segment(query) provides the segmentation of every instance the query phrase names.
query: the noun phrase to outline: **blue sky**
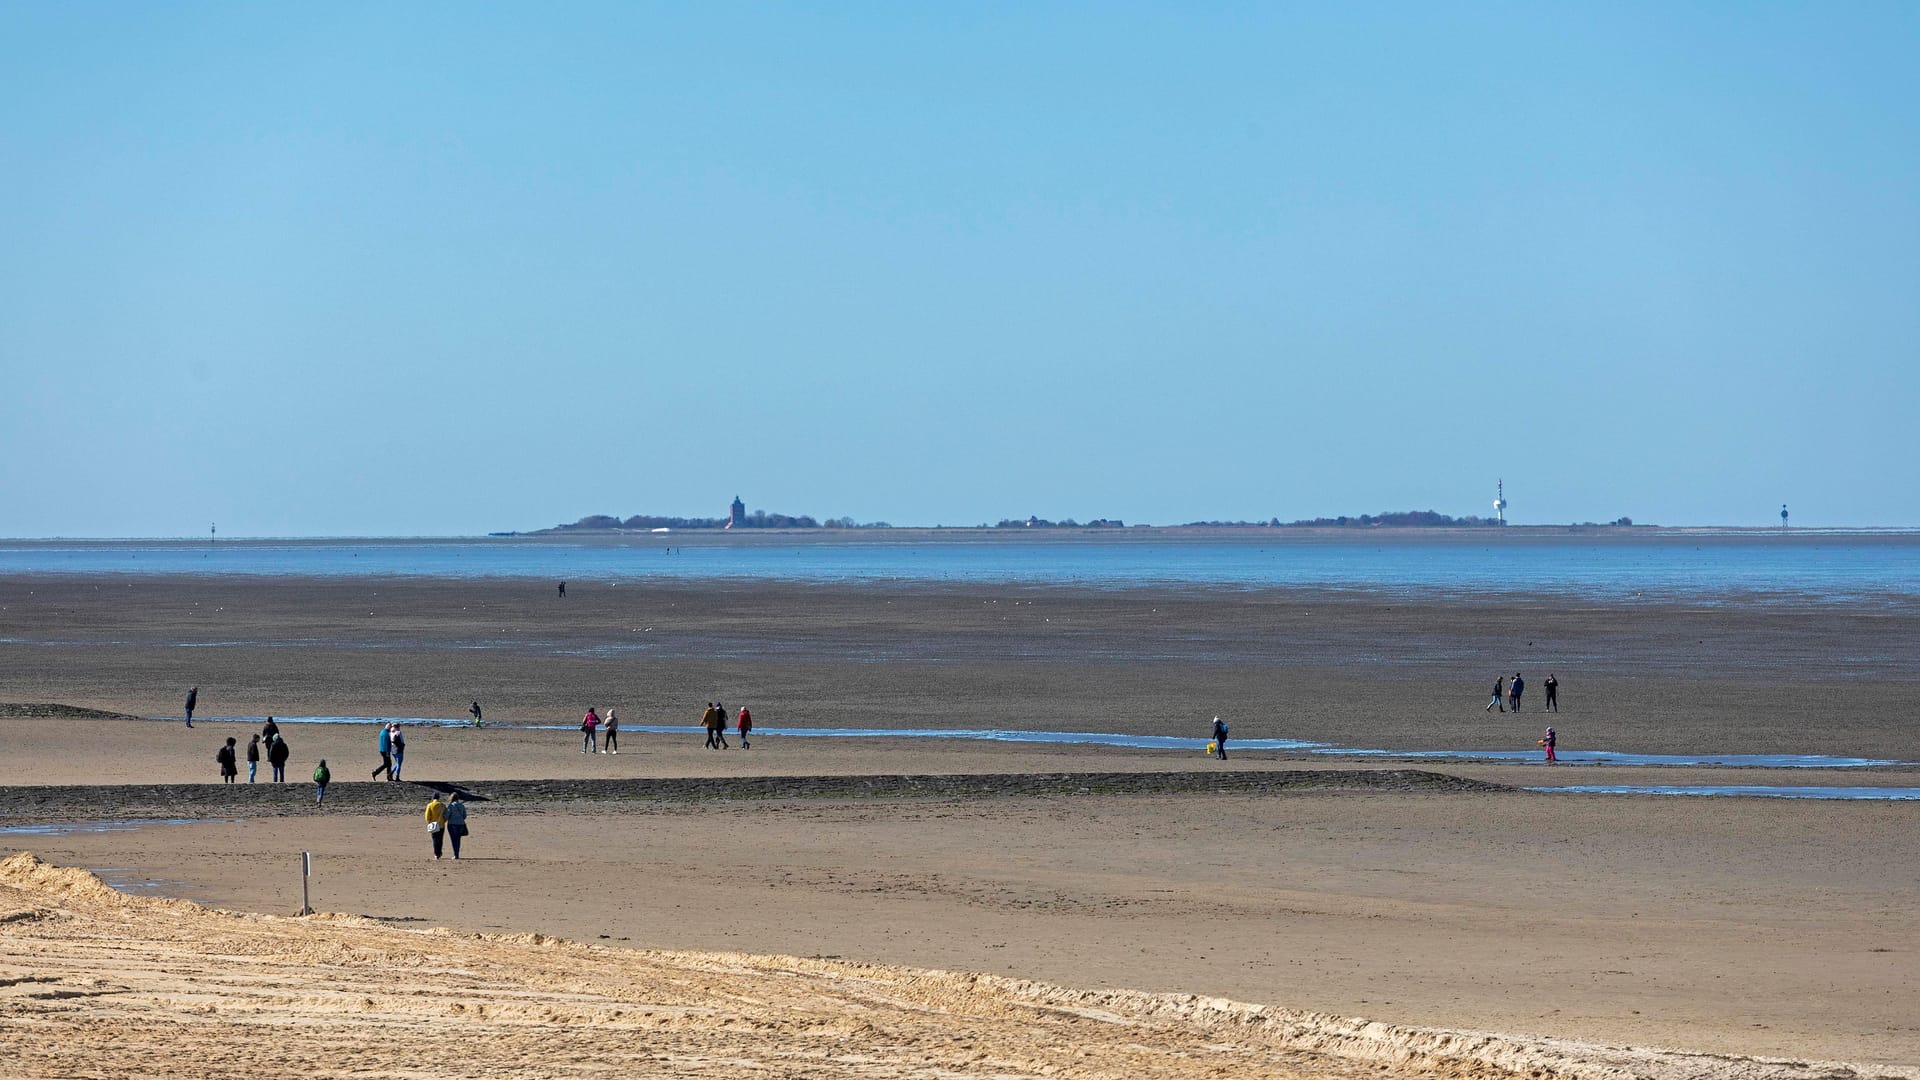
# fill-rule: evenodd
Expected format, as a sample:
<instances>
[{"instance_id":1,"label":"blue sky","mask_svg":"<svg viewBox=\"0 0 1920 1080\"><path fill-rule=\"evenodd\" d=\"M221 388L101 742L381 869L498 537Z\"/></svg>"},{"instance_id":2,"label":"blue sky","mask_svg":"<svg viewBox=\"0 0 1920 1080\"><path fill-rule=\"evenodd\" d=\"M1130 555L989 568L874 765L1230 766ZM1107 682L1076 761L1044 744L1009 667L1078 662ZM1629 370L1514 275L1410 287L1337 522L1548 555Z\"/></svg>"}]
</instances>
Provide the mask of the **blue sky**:
<instances>
[{"instance_id":1,"label":"blue sky","mask_svg":"<svg viewBox=\"0 0 1920 1080\"><path fill-rule=\"evenodd\" d=\"M1920 7L1911 4L1027 5L86 5L0 6L0 536L328 535L455 534L539 527L593 513L720 514L736 491L755 509L917 524L969 524L1032 513L1159 523L1427 509L1483 514L1504 476L1515 522L1772 523L1784 501L1804 525L1920 525L1920 456L1912 448L1920 368Z\"/></svg>"}]
</instances>

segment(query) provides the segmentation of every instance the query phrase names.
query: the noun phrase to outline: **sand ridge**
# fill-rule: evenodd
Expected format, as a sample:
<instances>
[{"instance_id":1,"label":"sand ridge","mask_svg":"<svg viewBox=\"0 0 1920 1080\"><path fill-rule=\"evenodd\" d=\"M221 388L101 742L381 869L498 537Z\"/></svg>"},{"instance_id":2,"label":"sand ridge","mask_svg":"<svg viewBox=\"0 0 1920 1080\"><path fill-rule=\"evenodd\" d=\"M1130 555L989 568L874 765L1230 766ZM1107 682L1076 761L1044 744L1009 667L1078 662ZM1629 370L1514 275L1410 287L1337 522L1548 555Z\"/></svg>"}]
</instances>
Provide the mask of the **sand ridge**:
<instances>
[{"instance_id":1,"label":"sand ridge","mask_svg":"<svg viewBox=\"0 0 1920 1080\"><path fill-rule=\"evenodd\" d=\"M538 934L494 935L394 928L357 916L288 917L216 911L187 902L123 896L83 870L54 867L24 852L0 862L0 1023L16 1053L8 1071L20 1076L255 1075L264 1070L315 1076L553 1076L613 1072L674 1076L1319 1077L1379 1076L1627 1078L1912 1078L1914 1072L1698 1055L1408 1028L1196 996L1077 990L1028 980L793 957L629 950L568 942Z\"/></svg>"}]
</instances>

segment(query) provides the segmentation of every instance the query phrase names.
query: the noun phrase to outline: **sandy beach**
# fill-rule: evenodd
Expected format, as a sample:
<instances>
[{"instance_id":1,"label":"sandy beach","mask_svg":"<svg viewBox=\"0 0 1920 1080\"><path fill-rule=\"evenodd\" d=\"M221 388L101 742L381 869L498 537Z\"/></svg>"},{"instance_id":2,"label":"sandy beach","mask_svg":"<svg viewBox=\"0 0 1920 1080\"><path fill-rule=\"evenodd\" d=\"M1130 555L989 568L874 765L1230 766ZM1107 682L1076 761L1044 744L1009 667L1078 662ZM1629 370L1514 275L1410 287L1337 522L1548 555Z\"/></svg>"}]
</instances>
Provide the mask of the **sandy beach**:
<instances>
[{"instance_id":1,"label":"sandy beach","mask_svg":"<svg viewBox=\"0 0 1920 1080\"><path fill-rule=\"evenodd\" d=\"M30 579L0 581L0 696L169 719L0 718L0 827L114 819L168 809L99 785L206 784L218 743L255 725L172 718L187 685L201 686L201 715L457 715L477 696L498 727L411 729L406 784L360 784L375 763L369 726L290 725L291 785L196 798L186 821L125 831L12 833L0 846L99 874L143 896L180 897L242 915L165 908L165 920L237 919L249 932L298 908L297 851L315 853L315 907L367 921L290 922L276 934L397 934L448 926L464 971L485 951L491 979L529 979L524 945L459 936L539 933L592 946L593 964L659 964L654 950L809 958L806 977L846 981L836 964L969 972L1046 983L1053 1017L1072 994L1101 994L1101 1014L1173 1016L1144 996L1187 995L1420 1028L1501 1032L1503 1048L1558 1040L1732 1056L1858 1062L1868 1074L1907 1075L1920 1059L1916 804L1553 795L1412 785L1210 787L1219 774L1367 773L1399 764L1247 751L1225 765L1169 751L904 739L780 739L785 726L1001 727L1200 736L1216 712L1242 737L1298 738L1386 748L1527 746L1550 718L1567 747L1913 757L1916 618L1898 606L1839 610L1398 600L1294 593L693 585L574 587L563 604L540 582ZM1446 1055L1288 1059L1306 1043L1231 1037L1189 1011L1164 1034L1134 1034L1168 1056L1149 1065L1082 1031L1061 1038L1091 1057L944 1057L913 1067L876 1033L851 1035L873 1062L765 1061L735 1073L1045 1075L1337 1075L1352 1062L1395 1060L1391 1075L1621 1074L1594 1050L1542 1064ZM1915 770L1581 769L1577 782L1918 783ZM471 859L434 863L417 810L435 784L486 794L475 806ZM618 706L626 723L685 723L685 735L625 732L620 756L579 754L577 733L519 726L572 723L587 704ZM1012 777L973 793L808 794L804 777ZM1514 669L1562 678L1564 713L1486 714L1485 683ZM705 700L750 704L768 734L750 751L703 751L692 725ZM655 1075L729 1074L698 1055L737 1053L718 1020L686 1023ZM1569 781L1567 768L1428 761L1416 767L1508 788ZM6 979L46 971L39 919L0 927ZM1160 776L1180 790L1034 789L1013 779L1109 773ZM534 1023L519 1066L504 1056L469 1073L557 1074ZM321 755L336 768L338 805L315 812L306 775ZM84 1006L133 1030L156 1020L106 994ZM13 992L0 1018L39 1025L53 1006ZM987 1028L949 1003L934 1010L950 1035ZM736 959L739 975L761 1001L770 961ZM1253 1056L1192 1057L1193 1031ZM66 1075L78 1067L50 1051L26 1075ZM324 986L367 978L333 965L309 973ZM15 904L56 910L11 876ZM26 784L71 789L30 809ZM131 996L149 1004L175 992L142 982ZM1792 1075L1787 1066L1747 1064L1743 1075ZM624 1006L580 1005L584 1025ZM787 790L725 788L784 777ZM647 783L715 784L646 794ZM513 788L537 779L580 788Z\"/></svg>"}]
</instances>

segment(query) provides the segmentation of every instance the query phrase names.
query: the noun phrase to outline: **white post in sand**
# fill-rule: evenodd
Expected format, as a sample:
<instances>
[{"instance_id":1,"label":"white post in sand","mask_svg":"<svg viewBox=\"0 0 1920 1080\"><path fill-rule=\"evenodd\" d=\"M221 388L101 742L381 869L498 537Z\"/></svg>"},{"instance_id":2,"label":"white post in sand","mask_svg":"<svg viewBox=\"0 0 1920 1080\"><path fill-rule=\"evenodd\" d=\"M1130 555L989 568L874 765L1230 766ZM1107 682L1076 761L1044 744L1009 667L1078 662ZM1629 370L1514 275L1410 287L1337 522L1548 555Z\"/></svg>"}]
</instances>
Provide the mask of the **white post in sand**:
<instances>
[{"instance_id":1,"label":"white post in sand","mask_svg":"<svg viewBox=\"0 0 1920 1080\"><path fill-rule=\"evenodd\" d=\"M303 852L303 865L302 884L303 904L299 915L308 916L314 914L310 904L309 885L312 864L310 852Z\"/></svg>"}]
</instances>

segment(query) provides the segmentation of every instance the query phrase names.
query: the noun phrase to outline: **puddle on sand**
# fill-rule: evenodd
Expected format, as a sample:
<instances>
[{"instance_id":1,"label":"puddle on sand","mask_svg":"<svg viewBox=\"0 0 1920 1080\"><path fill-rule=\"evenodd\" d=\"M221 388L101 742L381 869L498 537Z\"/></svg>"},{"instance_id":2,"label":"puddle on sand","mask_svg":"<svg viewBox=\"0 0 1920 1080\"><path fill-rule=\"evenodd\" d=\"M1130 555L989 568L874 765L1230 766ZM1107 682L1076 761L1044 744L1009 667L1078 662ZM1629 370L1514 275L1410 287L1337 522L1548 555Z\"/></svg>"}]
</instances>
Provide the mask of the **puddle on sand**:
<instances>
[{"instance_id":1,"label":"puddle on sand","mask_svg":"<svg viewBox=\"0 0 1920 1080\"><path fill-rule=\"evenodd\" d=\"M78 834L92 834L131 831L150 826L199 824L230 821L235 819L137 819L37 824L10 826L0 826L0 836L36 836L53 837Z\"/></svg>"},{"instance_id":2,"label":"puddle on sand","mask_svg":"<svg viewBox=\"0 0 1920 1080\"><path fill-rule=\"evenodd\" d=\"M1205 738L1107 733L982 729L774 728L757 727L753 737L949 739L1040 744L1087 745L1202 752L1208 742ZM1598 750L1564 749L1558 755L1561 764L1799 769L1846 768L1915 765L1902 760L1806 754L1656 754ZM1234 738L1229 741L1229 751L1298 751L1322 756L1505 763L1541 763L1543 754L1538 749L1400 749L1341 747L1312 741L1280 738ZM465 719L325 716L305 717L276 717L281 724L366 724L397 723L416 726L467 727ZM698 724L668 725L622 723L621 732L686 735L701 732ZM578 731L577 724L505 724L501 726L525 730ZM219 717L220 721L264 723L265 717Z\"/></svg>"},{"instance_id":3,"label":"puddle on sand","mask_svg":"<svg viewBox=\"0 0 1920 1080\"><path fill-rule=\"evenodd\" d=\"M1550 793L1633 794L1681 796L1726 796L1859 801L1920 801L1920 787L1809 786L1713 785L1575 785L1528 787L1528 791Z\"/></svg>"}]
</instances>

